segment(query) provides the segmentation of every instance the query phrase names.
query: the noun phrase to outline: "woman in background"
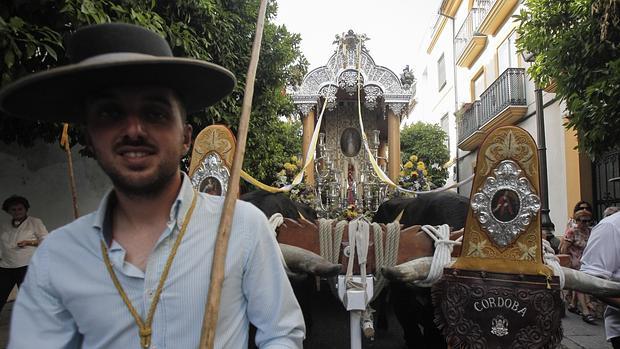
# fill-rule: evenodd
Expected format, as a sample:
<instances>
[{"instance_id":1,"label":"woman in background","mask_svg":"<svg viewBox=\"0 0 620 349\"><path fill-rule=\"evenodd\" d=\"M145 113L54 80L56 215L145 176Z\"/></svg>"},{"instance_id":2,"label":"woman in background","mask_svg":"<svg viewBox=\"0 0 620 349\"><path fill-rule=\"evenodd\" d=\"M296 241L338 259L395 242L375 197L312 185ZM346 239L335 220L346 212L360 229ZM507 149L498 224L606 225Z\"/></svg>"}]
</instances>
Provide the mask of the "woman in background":
<instances>
[{"instance_id":1,"label":"woman in background","mask_svg":"<svg viewBox=\"0 0 620 349\"><path fill-rule=\"evenodd\" d=\"M48 233L46 228L39 218L28 216L29 203L27 199L21 196L13 195L3 202L2 209L11 216L11 220L3 224L0 233L0 312L15 285L20 286L24 279L29 261L33 254L35 249L41 242Z\"/></svg>"},{"instance_id":2,"label":"woman in background","mask_svg":"<svg viewBox=\"0 0 620 349\"><path fill-rule=\"evenodd\" d=\"M560 252L569 255L570 263L570 267L579 271L581 264L581 257L590 235L592 223L592 214L591 210L586 209L584 205L577 204L573 217L574 223L569 225L560 245ZM568 297L568 311L575 313L581 313L583 321L591 324L595 323L592 306L588 295L574 291Z\"/></svg>"}]
</instances>

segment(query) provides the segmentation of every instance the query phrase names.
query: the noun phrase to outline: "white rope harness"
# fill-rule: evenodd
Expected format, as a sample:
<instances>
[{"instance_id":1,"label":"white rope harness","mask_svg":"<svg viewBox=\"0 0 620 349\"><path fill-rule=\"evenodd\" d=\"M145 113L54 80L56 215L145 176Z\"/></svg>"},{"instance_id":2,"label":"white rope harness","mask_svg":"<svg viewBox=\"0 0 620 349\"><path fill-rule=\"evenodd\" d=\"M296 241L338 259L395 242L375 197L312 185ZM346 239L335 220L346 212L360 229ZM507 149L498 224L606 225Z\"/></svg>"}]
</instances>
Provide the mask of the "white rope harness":
<instances>
[{"instance_id":1,"label":"white rope harness","mask_svg":"<svg viewBox=\"0 0 620 349\"><path fill-rule=\"evenodd\" d=\"M559 258L556 256L554 251L550 244L546 239L542 239L543 253L543 258L545 263L553 269L555 275L559 277L560 287L562 289L564 289L565 281L565 276L562 268L559 262Z\"/></svg>"},{"instance_id":2,"label":"white rope harness","mask_svg":"<svg viewBox=\"0 0 620 349\"><path fill-rule=\"evenodd\" d=\"M450 240L450 227L446 224L436 227L428 225L422 226L422 230L430 237L434 240L435 249L429 273L426 279L414 282L417 286L426 287L430 287L442 277L444 268L451 262L451 254L455 245L461 245L462 236L455 241Z\"/></svg>"},{"instance_id":3,"label":"white rope harness","mask_svg":"<svg viewBox=\"0 0 620 349\"><path fill-rule=\"evenodd\" d=\"M338 264L340 255L340 247L344 230L347 224L347 221L338 221L335 228L335 232L334 233L333 220L320 218L319 221L319 231L320 255L331 263Z\"/></svg>"},{"instance_id":4,"label":"white rope harness","mask_svg":"<svg viewBox=\"0 0 620 349\"><path fill-rule=\"evenodd\" d=\"M271 226L274 237L277 237L277 233L276 230L284 221L282 214L278 213L274 213L269 219L269 225ZM287 273L292 273L286 262L282 252L280 248L278 248L278 253L279 255L284 268Z\"/></svg>"},{"instance_id":5,"label":"white rope harness","mask_svg":"<svg viewBox=\"0 0 620 349\"><path fill-rule=\"evenodd\" d=\"M397 262L400 234L400 224L396 222L386 225L387 233L384 244L384 232L380 225L376 223L372 223L375 258L375 265L377 271L384 267L394 266ZM344 229L349 223L343 220L336 223L335 230L333 224L334 220L330 219L319 219L319 233L320 255L327 260L335 264L339 262L340 250ZM381 273L377 272L375 275L375 291L371 300L374 300L388 283L388 281ZM355 247L355 241L351 242L355 230L352 226L350 230L349 242L351 246ZM361 248L366 251L366 258L368 248L362 239L362 244ZM353 263L351 255L350 255L349 264ZM359 255L359 243L357 249ZM355 222L349 224L357 224L356 220Z\"/></svg>"},{"instance_id":6,"label":"white rope harness","mask_svg":"<svg viewBox=\"0 0 620 349\"><path fill-rule=\"evenodd\" d=\"M357 289L366 290L366 267L369 243L369 233L370 227L369 223L361 219L349 222L349 256L347 270L345 278L347 289ZM353 281L353 273L354 259L356 252L358 257L358 261L360 268L360 274L362 282L360 283Z\"/></svg>"},{"instance_id":7,"label":"white rope harness","mask_svg":"<svg viewBox=\"0 0 620 349\"><path fill-rule=\"evenodd\" d=\"M276 236L276 230L284 221L283 215L279 213L275 213L268 219L269 223L273 230L274 236Z\"/></svg>"},{"instance_id":8,"label":"white rope harness","mask_svg":"<svg viewBox=\"0 0 620 349\"><path fill-rule=\"evenodd\" d=\"M396 265L398 252L400 235L400 223L394 222L386 225L386 235L385 247L384 245L383 230L378 223L372 223L374 235L375 267L375 289L371 301L375 299L389 282L380 271L382 267L390 267Z\"/></svg>"}]
</instances>

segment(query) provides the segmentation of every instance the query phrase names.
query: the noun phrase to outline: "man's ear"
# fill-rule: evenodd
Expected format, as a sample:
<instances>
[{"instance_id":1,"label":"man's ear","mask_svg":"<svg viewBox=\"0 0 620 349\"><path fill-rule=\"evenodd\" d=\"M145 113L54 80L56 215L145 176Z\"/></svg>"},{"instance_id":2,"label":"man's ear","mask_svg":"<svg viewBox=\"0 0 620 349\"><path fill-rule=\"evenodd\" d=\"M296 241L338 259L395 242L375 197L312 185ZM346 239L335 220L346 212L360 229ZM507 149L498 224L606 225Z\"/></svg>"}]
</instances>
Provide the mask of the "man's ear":
<instances>
[{"instance_id":1,"label":"man's ear","mask_svg":"<svg viewBox=\"0 0 620 349\"><path fill-rule=\"evenodd\" d=\"M90 154L94 155L94 149L92 145L92 139L90 135L86 126L82 126L81 131L84 137L85 143L85 145L84 143L86 149Z\"/></svg>"},{"instance_id":2,"label":"man's ear","mask_svg":"<svg viewBox=\"0 0 620 349\"><path fill-rule=\"evenodd\" d=\"M191 125L188 123L184 125L183 134L183 150L184 154L187 154L191 147L192 141L192 133L193 129Z\"/></svg>"}]
</instances>

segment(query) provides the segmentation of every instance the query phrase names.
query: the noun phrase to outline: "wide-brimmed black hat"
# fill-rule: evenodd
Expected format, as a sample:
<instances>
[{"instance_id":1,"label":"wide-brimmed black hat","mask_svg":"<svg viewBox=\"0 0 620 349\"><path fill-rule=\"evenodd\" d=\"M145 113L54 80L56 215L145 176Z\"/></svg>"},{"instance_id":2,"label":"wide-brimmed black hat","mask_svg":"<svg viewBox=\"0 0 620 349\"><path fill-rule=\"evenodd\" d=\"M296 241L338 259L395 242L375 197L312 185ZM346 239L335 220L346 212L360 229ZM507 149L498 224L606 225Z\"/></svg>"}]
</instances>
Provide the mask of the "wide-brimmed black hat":
<instances>
[{"instance_id":1,"label":"wide-brimmed black hat","mask_svg":"<svg viewBox=\"0 0 620 349\"><path fill-rule=\"evenodd\" d=\"M175 91L181 99L188 113L194 112L214 104L232 91L236 82L234 75L228 70L218 65L199 60L173 57L170 47L163 37L149 30L136 25L117 23L109 23L82 27L71 35L66 42L66 51L71 64L26 76L5 87L0 93L0 109L9 115L22 118L55 121L79 122L85 118L82 112L83 100L87 95L109 87L150 85L168 87Z\"/></svg>"}]
</instances>

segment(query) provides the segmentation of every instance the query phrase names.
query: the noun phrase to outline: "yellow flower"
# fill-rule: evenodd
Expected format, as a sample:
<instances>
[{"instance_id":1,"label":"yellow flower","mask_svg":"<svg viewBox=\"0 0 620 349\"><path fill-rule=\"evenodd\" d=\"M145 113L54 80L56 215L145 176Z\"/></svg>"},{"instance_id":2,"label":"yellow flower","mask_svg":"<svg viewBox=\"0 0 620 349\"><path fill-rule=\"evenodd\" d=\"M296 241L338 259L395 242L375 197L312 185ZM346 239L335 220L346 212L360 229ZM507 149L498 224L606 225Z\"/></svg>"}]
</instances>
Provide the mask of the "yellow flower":
<instances>
[{"instance_id":1,"label":"yellow flower","mask_svg":"<svg viewBox=\"0 0 620 349\"><path fill-rule=\"evenodd\" d=\"M418 158L416 155L411 155L409 159L409 160L413 162L417 162Z\"/></svg>"},{"instance_id":2,"label":"yellow flower","mask_svg":"<svg viewBox=\"0 0 620 349\"><path fill-rule=\"evenodd\" d=\"M412 162L411 161L407 161L409 162L405 163L404 168L409 169L413 167L414 166Z\"/></svg>"},{"instance_id":3,"label":"yellow flower","mask_svg":"<svg viewBox=\"0 0 620 349\"><path fill-rule=\"evenodd\" d=\"M414 177L414 179L418 177L418 173L416 172L412 172L411 175L413 179Z\"/></svg>"},{"instance_id":4,"label":"yellow flower","mask_svg":"<svg viewBox=\"0 0 620 349\"><path fill-rule=\"evenodd\" d=\"M419 163L418 161L417 168L419 170L425 170L425 165L421 160Z\"/></svg>"},{"instance_id":5,"label":"yellow flower","mask_svg":"<svg viewBox=\"0 0 620 349\"><path fill-rule=\"evenodd\" d=\"M291 155L291 163L296 163L298 160L297 156L293 155L292 157Z\"/></svg>"},{"instance_id":6,"label":"yellow flower","mask_svg":"<svg viewBox=\"0 0 620 349\"><path fill-rule=\"evenodd\" d=\"M426 169L423 170L423 175L426 176L428 175L428 173Z\"/></svg>"},{"instance_id":7,"label":"yellow flower","mask_svg":"<svg viewBox=\"0 0 620 349\"><path fill-rule=\"evenodd\" d=\"M400 176L402 177L406 175L405 172L406 171L400 171Z\"/></svg>"},{"instance_id":8,"label":"yellow flower","mask_svg":"<svg viewBox=\"0 0 620 349\"><path fill-rule=\"evenodd\" d=\"M293 164L287 162L287 163L284 164L284 166L285 170L290 172L295 171L297 167Z\"/></svg>"}]
</instances>

